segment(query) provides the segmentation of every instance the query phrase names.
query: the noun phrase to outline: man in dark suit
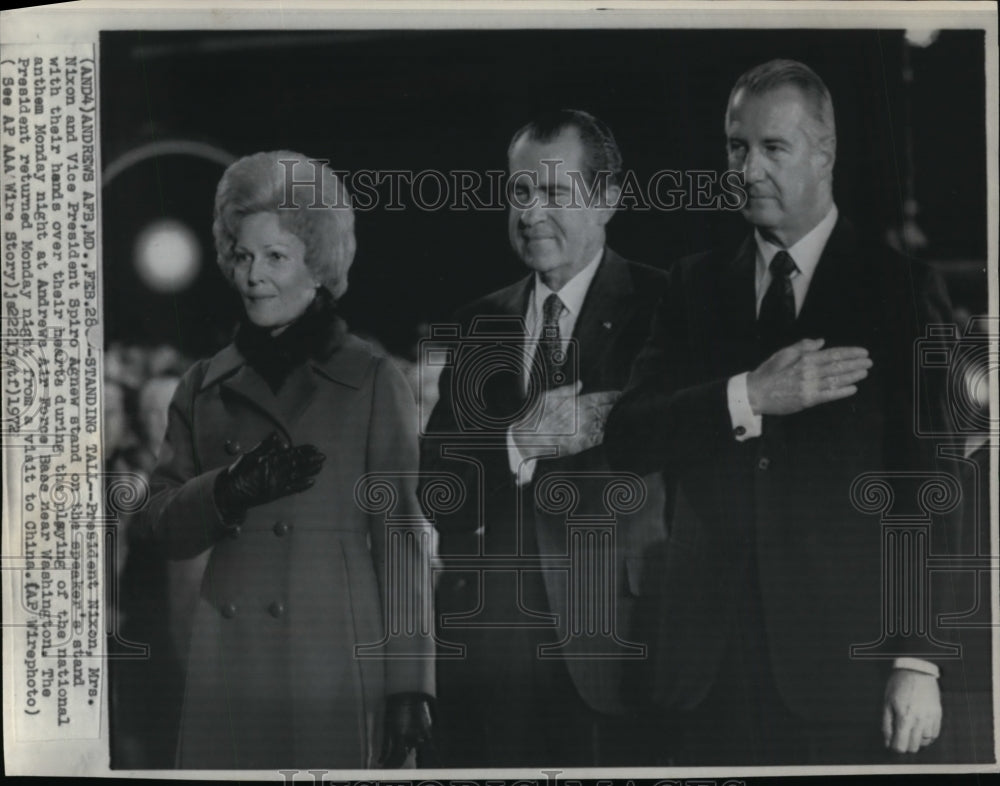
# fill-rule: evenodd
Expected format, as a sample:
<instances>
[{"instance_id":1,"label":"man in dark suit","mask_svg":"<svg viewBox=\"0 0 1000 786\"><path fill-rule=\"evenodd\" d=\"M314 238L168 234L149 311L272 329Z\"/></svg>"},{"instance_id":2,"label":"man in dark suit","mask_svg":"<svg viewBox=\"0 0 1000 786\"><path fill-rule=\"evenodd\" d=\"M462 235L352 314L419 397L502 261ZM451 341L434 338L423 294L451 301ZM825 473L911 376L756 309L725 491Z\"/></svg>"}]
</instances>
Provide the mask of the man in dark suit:
<instances>
[{"instance_id":1,"label":"man in dark suit","mask_svg":"<svg viewBox=\"0 0 1000 786\"><path fill-rule=\"evenodd\" d=\"M836 139L831 96L820 78L801 62L778 60L756 67L739 78L730 95L726 118L729 167L744 173L747 198L742 213L755 230L738 248L720 249L676 263L648 345L637 360L631 382L608 419L605 444L613 467L637 471L666 470L676 487L658 614L650 696L682 735L680 764L782 764L880 761L891 750L915 752L938 737L941 720L937 665L910 651L904 636L888 659L852 658L851 647L873 641L896 621L882 619L882 547L879 521L852 500L852 484L862 473L929 469L914 433L913 341L946 313L946 298L934 276L891 252L863 249L833 202L832 181Z\"/></svg>"},{"instance_id":2,"label":"man in dark suit","mask_svg":"<svg viewBox=\"0 0 1000 786\"><path fill-rule=\"evenodd\" d=\"M644 658L647 649L628 635L645 550L662 539L664 500L661 480L610 472L601 443L605 416L627 380L631 363L643 344L666 277L662 272L625 260L605 245L605 230L620 191L621 157L609 128L585 111L565 110L538 117L515 134L509 148L509 233L512 247L532 273L516 283L471 303L456 314L462 333L440 380L441 397L426 428L421 465L428 478L443 471L461 479L465 501L449 515L435 515L442 566L436 584L439 650L438 746L443 766L595 765L633 762L647 751L622 695L623 665ZM458 658L451 644L465 646Z\"/></svg>"}]
</instances>

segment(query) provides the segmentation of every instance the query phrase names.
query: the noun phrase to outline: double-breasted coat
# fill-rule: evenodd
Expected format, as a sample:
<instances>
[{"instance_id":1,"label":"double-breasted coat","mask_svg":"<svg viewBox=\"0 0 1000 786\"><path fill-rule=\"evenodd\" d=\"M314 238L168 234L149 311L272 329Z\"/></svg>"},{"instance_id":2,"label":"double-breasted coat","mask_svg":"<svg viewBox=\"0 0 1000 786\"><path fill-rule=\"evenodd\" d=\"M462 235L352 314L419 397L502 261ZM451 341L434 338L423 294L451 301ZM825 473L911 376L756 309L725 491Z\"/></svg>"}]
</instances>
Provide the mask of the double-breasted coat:
<instances>
[{"instance_id":1,"label":"double-breasted coat","mask_svg":"<svg viewBox=\"0 0 1000 786\"><path fill-rule=\"evenodd\" d=\"M418 464L417 417L412 394L398 370L361 340L347 334L329 356L296 365L276 394L232 343L210 359L199 362L184 377L171 404L167 436L154 478L144 525L173 558L184 558L211 549L193 621L177 758L181 768L370 767L377 763L385 696L401 692L433 693L433 645L430 637L386 638L386 515L365 511L355 498L355 486L365 473L388 473L395 487L397 515L420 523L415 491ZM327 458L312 488L250 509L241 525L227 533L213 502L213 485L219 472L275 430L292 444L313 443ZM408 573L403 591L419 607L428 571L419 565ZM388 642L360 657L356 646Z\"/></svg>"}]
</instances>

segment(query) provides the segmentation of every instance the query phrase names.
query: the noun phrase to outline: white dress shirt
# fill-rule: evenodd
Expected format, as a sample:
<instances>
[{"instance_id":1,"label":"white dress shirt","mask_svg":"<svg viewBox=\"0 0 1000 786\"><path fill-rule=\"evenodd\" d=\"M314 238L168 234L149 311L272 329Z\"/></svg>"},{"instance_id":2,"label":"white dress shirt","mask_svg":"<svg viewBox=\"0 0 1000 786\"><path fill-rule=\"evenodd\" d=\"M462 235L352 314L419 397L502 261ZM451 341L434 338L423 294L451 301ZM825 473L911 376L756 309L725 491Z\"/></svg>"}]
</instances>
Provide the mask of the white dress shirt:
<instances>
[{"instance_id":1,"label":"white dress shirt","mask_svg":"<svg viewBox=\"0 0 1000 786\"><path fill-rule=\"evenodd\" d=\"M522 373L523 390L527 390L532 361L544 326L544 304L549 295L556 293L564 305L559 318L559 327L563 350L567 347L574 330L585 299L604 253L602 247L590 262L556 292L550 289L536 273L525 316L525 327L528 338L525 345ZM507 441L509 468L517 477L517 485L524 485L530 481L535 470L536 458L523 456L514 441L512 433L508 428Z\"/></svg>"},{"instance_id":2,"label":"white dress shirt","mask_svg":"<svg viewBox=\"0 0 1000 786\"><path fill-rule=\"evenodd\" d=\"M792 246L785 249L795 263L797 270L789 276L794 294L796 317L800 312L817 265L838 218L838 209L833 205L825 217L808 233ZM753 413L748 401L747 390L747 371L730 378L727 387L727 396L732 425L737 440L741 441L760 436L762 432L762 417ZM783 249L763 238L759 231L755 230L756 252L756 310L758 314L764 297L772 280L769 266L774 256Z\"/></svg>"}]
</instances>

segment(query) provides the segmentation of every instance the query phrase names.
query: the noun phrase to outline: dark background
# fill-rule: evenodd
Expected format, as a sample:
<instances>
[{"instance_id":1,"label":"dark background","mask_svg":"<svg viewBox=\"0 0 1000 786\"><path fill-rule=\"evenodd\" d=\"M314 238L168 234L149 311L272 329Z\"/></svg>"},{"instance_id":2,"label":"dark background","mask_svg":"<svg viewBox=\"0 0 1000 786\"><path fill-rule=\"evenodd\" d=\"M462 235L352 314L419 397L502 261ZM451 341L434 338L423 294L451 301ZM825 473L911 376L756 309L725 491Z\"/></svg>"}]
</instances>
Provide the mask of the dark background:
<instances>
[{"instance_id":1,"label":"dark background","mask_svg":"<svg viewBox=\"0 0 1000 786\"><path fill-rule=\"evenodd\" d=\"M658 169L724 169L723 114L730 87L741 71L776 56L801 59L823 76L833 95L839 133L834 196L841 210L872 240L899 226L910 180L928 244L914 253L942 267L956 303L974 314L986 311L986 183L984 34L980 31L944 31L925 49L907 45L902 30L646 30L107 32L100 39L101 135L104 166L145 142L180 139L208 142L236 156L283 147L328 160L337 170L503 169L510 135L539 110L555 107L585 108L611 125L629 167L643 184ZM214 264L211 231L213 195L224 166L189 155L161 155L127 168L103 189L105 340L172 345L192 356L211 354L229 339L240 305ZM504 212L422 211L411 204L401 211L378 209L357 214L358 251L342 306L353 328L373 334L398 353L413 345L421 322L446 320L458 305L521 276L522 267L509 249ZM660 267L745 228L740 216L717 211L621 211L609 227L609 242L622 254ZM203 270L191 288L172 296L153 293L135 275L132 258L136 234L156 217L175 217L195 230L203 247ZM903 83L908 62L913 82Z\"/></svg>"}]
</instances>

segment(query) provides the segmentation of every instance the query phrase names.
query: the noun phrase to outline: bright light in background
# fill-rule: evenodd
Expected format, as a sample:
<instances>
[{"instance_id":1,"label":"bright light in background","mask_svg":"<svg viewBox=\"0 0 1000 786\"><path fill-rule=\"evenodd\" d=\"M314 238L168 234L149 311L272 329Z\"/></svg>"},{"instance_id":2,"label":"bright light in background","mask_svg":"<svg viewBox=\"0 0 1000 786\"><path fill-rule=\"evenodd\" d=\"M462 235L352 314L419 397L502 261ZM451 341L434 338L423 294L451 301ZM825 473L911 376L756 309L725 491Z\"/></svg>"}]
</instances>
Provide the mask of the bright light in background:
<instances>
[{"instance_id":1,"label":"bright light in background","mask_svg":"<svg viewBox=\"0 0 1000 786\"><path fill-rule=\"evenodd\" d=\"M905 39L910 45L921 48L925 48L936 41L940 32L938 29L915 28L907 28L905 32Z\"/></svg>"},{"instance_id":2,"label":"bright light in background","mask_svg":"<svg viewBox=\"0 0 1000 786\"><path fill-rule=\"evenodd\" d=\"M176 293L188 287L198 275L201 262L201 250L197 238L187 226L174 219L160 219L146 226L135 241L134 262L138 274L144 283L156 292L167 294Z\"/></svg>"},{"instance_id":3,"label":"bright light in background","mask_svg":"<svg viewBox=\"0 0 1000 786\"><path fill-rule=\"evenodd\" d=\"M987 409L989 405L989 367L984 364L976 368L969 369L966 374L966 384L969 398L974 405L982 409Z\"/></svg>"}]
</instances>

